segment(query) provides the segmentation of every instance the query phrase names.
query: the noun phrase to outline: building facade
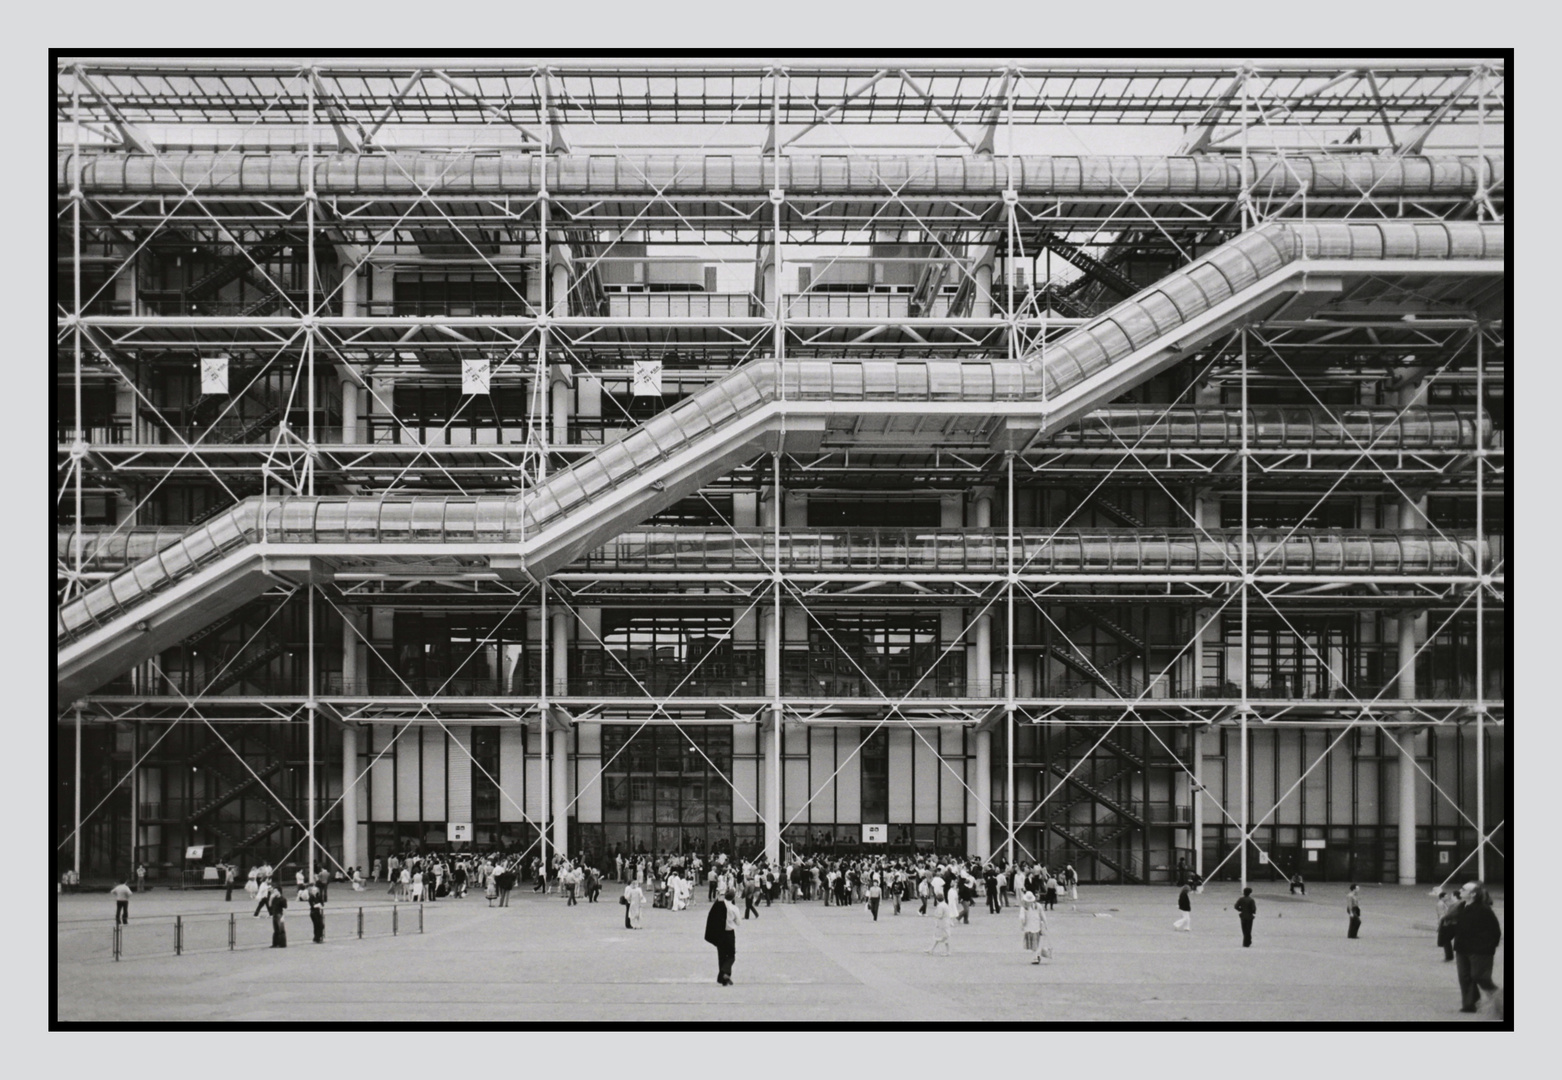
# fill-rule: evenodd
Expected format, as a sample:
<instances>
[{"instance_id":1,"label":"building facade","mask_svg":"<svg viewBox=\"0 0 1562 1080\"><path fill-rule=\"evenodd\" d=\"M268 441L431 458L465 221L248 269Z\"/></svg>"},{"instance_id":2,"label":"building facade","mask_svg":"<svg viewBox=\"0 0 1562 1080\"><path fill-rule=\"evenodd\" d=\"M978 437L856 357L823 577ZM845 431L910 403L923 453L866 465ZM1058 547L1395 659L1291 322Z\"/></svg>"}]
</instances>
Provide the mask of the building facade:
<instances>
[{"instance_id":1,"label":"building facade","mask_svg":"<svg viewBox=\"0 0 1562 1080\"><path fill-rule=\"evenodd\" d=\"M56 839L61 866L108 874L137 860L173 876L221 861L364 866L394 850L471 849L608 858L617 852L848 853L933 851L1073 865L1087 882L1168 882L1182 865L1214 877L1441 882L1456 872L1506 880L1505 125L1503 64L1401 61L1389 66L995 65L518 63L93 61L61 61L56 88L57 554Z\"/></svg>"}]
</instances>

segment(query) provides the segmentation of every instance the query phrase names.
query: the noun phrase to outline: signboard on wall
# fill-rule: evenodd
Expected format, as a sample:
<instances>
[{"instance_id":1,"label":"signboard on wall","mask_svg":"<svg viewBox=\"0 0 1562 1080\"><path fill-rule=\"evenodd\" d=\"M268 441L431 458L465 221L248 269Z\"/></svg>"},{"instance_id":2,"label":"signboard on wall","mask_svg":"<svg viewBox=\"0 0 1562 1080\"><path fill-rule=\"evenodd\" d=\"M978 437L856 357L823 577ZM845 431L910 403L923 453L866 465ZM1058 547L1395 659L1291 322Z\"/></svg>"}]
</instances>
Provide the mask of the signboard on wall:
<instances>
[{"instance_id":1,"label":"signboard on wall","mask_svg":"<svg viewBox=\"0 0 1562 1080\"><path fill-rule=\"evenodd\" d=\"M203 357L200 361L201 391L203 395L228 395L228 375L229 357L224 355L213 357Z\"/></svg>"},{"instance_id":2,"label":"signboard on wall","mask_svg":"<svg viewBox=\"0 0 1562 1080\"><path fill-rule=\"evenodd\" d=\"M458 823L452 822L447 824L448 841L453 842L470 842L472 838L472 823Z\"/></svg>"},{"instance_id":3,"label":"signboard on wall","mask_svg":"<svg viewBox=\"0 0 1562 1080\"><path fill-rule=\"evenodd\" d=\"M864 824L862 828L862 837L863 843L887 843L887 824Z\"/></svg>"},{"instance_id":4,"label":"signboard on wall","mask_svg":"<svg viewBox=\"0 0 1562 1080\"><path fill-rule=\"evenodd\" d=\"M467 395L489 395L490 379L490 362L486 359L462 359L462 394Z\"/></svg>"},{"instance_id":5,"label":"signboard on wall","mask_svg":"<svg viewBox=\"0 0 1562 1080\"><path fill-rule=\"evenodd\" d=\"M663 395L662 378L662 362L658 360L648 361L636 360L633 367L632 388L632 396L646 396L659 397Z\"/></svg>"},{"instance_id":6,"label":"signboard on wall","mask_svg":"<svg viewBox=\"0 0 1562 1080\"><path fill-rule=\"evenodd\" d=\"M186 847L185 858L189 860L199 860L204 858L205 845L192 845Z\"/></svg>"}]
</instances>

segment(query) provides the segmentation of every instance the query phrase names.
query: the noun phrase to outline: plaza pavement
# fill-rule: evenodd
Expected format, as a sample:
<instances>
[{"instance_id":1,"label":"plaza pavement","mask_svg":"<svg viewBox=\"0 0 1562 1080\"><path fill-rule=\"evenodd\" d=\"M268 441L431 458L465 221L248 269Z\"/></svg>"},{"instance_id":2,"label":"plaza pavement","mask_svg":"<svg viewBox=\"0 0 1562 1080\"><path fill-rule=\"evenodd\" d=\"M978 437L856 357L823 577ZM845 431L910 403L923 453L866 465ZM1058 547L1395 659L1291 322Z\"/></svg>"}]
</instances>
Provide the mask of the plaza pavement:
<instances>
[{"instance_id":1,"label":"plaza pavement","mask_svg":"<svg viewBox=\"0 0 1562 1080\"><path fill-rule=\"evenodd\" d=\"M1077 905L1064 899L1050 917L1054 959L1034 967L1022 949L1016 908L989 915L983 902L952 932L953 956L926 956L934 924L907 904L898 918L886 903L876 924L863 907L777 904L740 925L734 987L715 984L715 950L701 939L707 906L702 889L687 912L645 908L643 930L625 931L617 884L607 883L599 903L567 907L561 898L517 890L508 909L490 908L480 894L426 905L423 934L418 934L416 906L401 905L398 936L390 937L390 907L383 888L358 893L333 885L326 945L312 945L305 905L290 905L288 950L269 950L269 920L250 916L254 905L241 891L226 905L220 892L150 891L134 899L121 962L109 955L113 903L102 893L57 897L57 1019L67 1021L345 1022L349 1021L522 1022L974 1022L1210 1021L1223 1023L1490 1022L1486 1014L1460 1015L1455 965L1441 961L1428 887L1364 886L1361 938L1347 940L1343 884L1311 885L1309 897L1290 897L1282 885L1255 885L1258 912L1252 949L1241 948L1233 884L1212 883L1194 900L1193 933L1173 932L1177 890L1170 887L1082 887ZM173 956L173 915L185 916L185 953ZM358 905L365 906L365 938L355 937ZM226 948L230 909L238 948ZM1498 950L1495 978L1502 984L1504 951ZM1497 895L1498 918L1506 925L1504 896Z\"/></svg>"}]
</instances>

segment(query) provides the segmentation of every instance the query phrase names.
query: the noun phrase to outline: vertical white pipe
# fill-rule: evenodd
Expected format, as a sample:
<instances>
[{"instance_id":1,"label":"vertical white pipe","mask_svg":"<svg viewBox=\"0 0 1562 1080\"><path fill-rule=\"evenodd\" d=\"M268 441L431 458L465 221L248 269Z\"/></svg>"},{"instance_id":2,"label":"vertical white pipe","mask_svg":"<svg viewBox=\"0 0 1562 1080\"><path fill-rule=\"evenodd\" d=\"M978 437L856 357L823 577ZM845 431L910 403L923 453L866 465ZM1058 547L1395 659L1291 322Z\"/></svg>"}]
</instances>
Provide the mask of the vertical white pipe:
<instances>
[{"instance_id":1,"label":"vertical white pipe","mask_svg":"<svg viewBox=\"0 0 1562 1080\"><path fill-rule=\"evenodd\" d=\"M82 728L82 708L78 705L75 709L74 781L73 790L74 806L73 819L74 829L72 837L73 841L73 866L78 882L81 869L81 806L83 733Z\"/></svg>"},{"instance_id":2,"label":"vertical white pipe","mask_svg":"<svg viewBox=\"0 0 1562 1080\"><path fill-rule=\"evenodd\" d=\"M1016 681L1015 654L1015 517L1014 452L1007 452L1006 504L1006 555L1007 565L1006 598L1006 649L1004 681L1007 752L1006 759L1006 806L1007 824L1006 858L1011 865L1015 860L1016 828L1015 783L1016 733L1015 715Z\"/></svg>"},{"instance_id":3,"label":"vertical white pipe","mask_svg":"<svg viewBox=\"0 0 1562 1080\"><path fill-rule=\"evenodd\" d=\"M358 746L358 729L356 725L350 723L343 725L342 778L343 865L349 870L359 865L360 857L358 846L359 805L357 780Z\"/></svg>"},{"instance_id":4,"label":"vertical white pipe","mask_svg":"<svg viewBox=\"0 0 1562 1080\"><path fill-rule=\"evenodd\" d=\"M1486 878L1486 775L1484 741L1484 721L1486 713L1484 678L1484 605L1485 581L1492 564L1483 554L1476 589L1475 669L1476 675L1476 797L1475 817L1477 834L1477 877L1484 882ZM1484 327L1477 327L1476 342L1477 373L1476 390L1476 551L1484 554L1486 542L1484 514L1484 474L1486 466L1487 440L1484 434Z\"/></svg>"},{"instance_id":5,"label":"vertical white pipe","mask_svg":"<svg viewBox=\"0 0 1562 1080\"><path fill-rule=\"evenodd\" d=\"M554 774L551 779L553 845L557 853L567 855L569 851L567 829L568 807L568 777L570 729L560 723L554 732L552 751L553 768Z\"/></svg>"},{"instance_id":6,"label":"vertical white pipe","mask_svg":"<svg viewBox=\"0 0 1562 1080\"><path fill-rule=\"evenodd\" d=\"M980 730L975 733L975 768L976 772L975 799L976 803L975 854L984 861L989 860L992 854L991 842L992 734L991 730Z\"/></svg>"},{"instance_id":7,"label":"vertical white pipe","mask_svg":"<svg viewBox=\"0 0 1562 1080\"><path fill-rule=\"evenodd\" d=\"M306 808L307 843L307 863L309 875L314 876L316 857L316 785L315 776L316 699L317 687L316 683L315 612L316 585L310 584L306 598L308 606L307 615L306 698L307 718L307 785Z\"/></svg>"},{"instance_id":8,"label":"vertical white pipe","mask_svg":"<svg viewBox=\"0 0 1562 1080\"><path fill-rule=\"evenodd\" d=\"M69 592L72 597L85 590L81 578L84 565L83 470L85 455L83 422L82 337L81 238L80 135L80 74L72 80L72 195L73 237L73 313L77 321L72 333L74 357L73 391L74 395L74 423L72 457L73 498L74 506L73 554L76 577ZM134 273L133 263L130 272Z\"/></svg>"},{"instance_id":9,"label":"vertical white pipe","mask_svg":"<svg viewBox=\"0 0 1562 1080\"><path fill-rule=\"evenodd\" d=\"M1417 777L1414 754L1416 734L1407 726L1402 728L1398 741L1398 825L1397 832L1398 880L1400 884L1416 884ZM1413 700L1417 695L1415 666L1416 648L1415 615L1407 610L1398 615L1398 656L1400 668L1397 692L1401 700ZM1402 510L1402 519L1414 511L1409 503ZM1409 719L1411 713L1402 713L1402 718Z\"/></svg>"},{"instance_id":10,"label":"vertical white pipe","mask_svg":"<svg viewBox=\"0 0 1562 1080\"><path fill-rule=\"evenodd\" d=\"M1249 806L1250 766L1248 740L1249 712L1249 594L1251 586L1248 557L1250 535L1249 516L1249 470L1248 447L1250 418L1248 407L1249 374L1248 333L1245 327L1241 332L1242 367L1241 380L1241 531L1240 548L1242 581L1241 586L1241 624L1239 658L1240 690L1239 720L1240 724L1240 881L1243 888L1248 884ZM1246 143L1246 130L1244 125L1243 156L1245 181ZM1246 92L1244 83L1243 97L1244 123L1246 116Z\"/></svg>"}]
</instances>

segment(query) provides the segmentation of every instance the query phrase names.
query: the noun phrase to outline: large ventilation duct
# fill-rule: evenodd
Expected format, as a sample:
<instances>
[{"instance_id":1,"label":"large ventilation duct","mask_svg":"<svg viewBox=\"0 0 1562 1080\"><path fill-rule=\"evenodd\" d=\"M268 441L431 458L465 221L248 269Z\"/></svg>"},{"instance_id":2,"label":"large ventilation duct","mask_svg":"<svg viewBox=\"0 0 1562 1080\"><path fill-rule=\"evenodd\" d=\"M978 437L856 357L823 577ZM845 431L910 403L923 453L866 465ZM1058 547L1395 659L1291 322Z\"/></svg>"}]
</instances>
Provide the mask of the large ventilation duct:
<instances>
[{"instance_id":1,"label":"large ventilation duct","mask_svg":"<svg viewBox=\"0 0 1562 1080\"><path fill-rule=\"evenodd\" d=\"M321 195L535 195L545 178L552 197L649 196L680 194L766 198L777 187L798 198L813 195L915 198L919 196L982 195L997 197L1010 188L1024 196L1092 196L1106 199L1231 198L1248 189L1255 197L1289 197L1305 188L1308 199L1468 196L1503 183L1506 164L1501 154L1388 157L1298 152L1286 155L1220 156L1030 156L1010 158L913 155L783 157L685 154L574 156L414 153L307 155L299 151L234 150L228 151L168 151L153 155L99 150L81 150L81 189L90 194L183 195L192 190L209 195L303 195L312 159L315 191ZM57 151L56 190L68 193L72 177L72 151Z\"/></svg>"}]
</instances>

